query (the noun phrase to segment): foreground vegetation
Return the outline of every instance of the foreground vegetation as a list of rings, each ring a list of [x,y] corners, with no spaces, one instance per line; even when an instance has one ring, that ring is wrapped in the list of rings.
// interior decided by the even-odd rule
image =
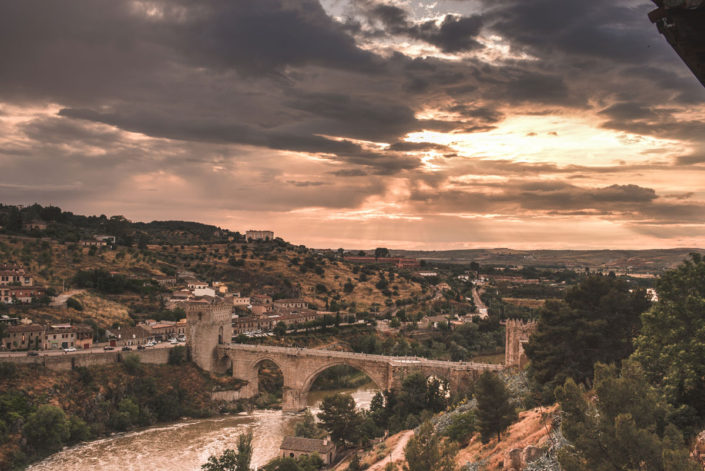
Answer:
[[[78,368],[65,372],[54,372],[38,366],[17,366],[8,362],[0,365],[0,469],[22,469],[25,464],[60,450],[64,446],[116,432],[163,422],[173,421],[183,417],[205,417],[224,411],[223,405],[211,401],[210,392],[217,389],[233,389],[239,387],[239,381],[228,378],[213,377],[189,363],[177,365],[142,365],[137,356],[129,357],[121,364]]]

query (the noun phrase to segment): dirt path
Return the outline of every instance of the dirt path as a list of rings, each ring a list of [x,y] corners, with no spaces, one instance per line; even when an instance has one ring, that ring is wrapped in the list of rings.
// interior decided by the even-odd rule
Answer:
[[[68,299],[72,296],[86,292],[82,289],[77,290],[71,290],[67,291],[57,296],[50,302],[50,306],[57,307],[64,305]]]
[[[403,432],[396,444],[390,451],[390,453],[381,460],[371,465],[368,469],[368,471],[379,471],[383,470],[387,463],[404,459],[404,450],[409,440],[414,434],[413,430],[409,430],[404,432]]]

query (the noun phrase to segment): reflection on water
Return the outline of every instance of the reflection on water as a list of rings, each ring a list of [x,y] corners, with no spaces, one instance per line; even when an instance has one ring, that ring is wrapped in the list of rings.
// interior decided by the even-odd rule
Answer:
[[[30,471],[84,471],[89,470],[112,471],[198,471],[211,454],[220,454],[225,448],[235,448],[238,435],[249,430],[253,431],[253,466],[260,467],[277,455],[283,437],[291,432],[296,416],[273,410],[264,410],[246,414],[207,419],[187,420],[169,425],[157,426],[117,435],[68,448],[29,467]],[[336,392],[351,392],[359,407],[368,408],[375,391],[373,384],[356,390],[314,391],[309,394],[308,403],[315,414],[323,397]]]

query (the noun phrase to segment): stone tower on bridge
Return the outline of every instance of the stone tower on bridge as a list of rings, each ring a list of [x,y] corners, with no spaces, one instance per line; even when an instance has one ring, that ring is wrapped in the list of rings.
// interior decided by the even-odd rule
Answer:
[[[232,335],[232,306],[226,303],[214,303],[206,301],[191,301],[182,304],[187,317],[188,332],[187,339],[192,360],[201,368],[207,371],[223,372],[228,368],[228,364],[223,364],[217,357],[216,349],[217,345],[226,345],[231,343]]]
[[[511,319],[506,321],[505,328],[505,366],[510,367],[522,367],[529,361],[524,351],[524,345],[528,342],[531,335],[536,329],[537,325],[535,321],[526,321]]]

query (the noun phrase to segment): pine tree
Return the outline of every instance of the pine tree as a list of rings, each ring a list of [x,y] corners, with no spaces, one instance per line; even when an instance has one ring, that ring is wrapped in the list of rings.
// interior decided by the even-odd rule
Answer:
[[[705,352],[705,330],[702,323],[705,318],[705,259],[693,253],[691,260],[685,262],[676,269],[665,273],[657,283],[658,302],[642,316],[643,327],[639,336],[635,341],[636,349],[633,357],[640,362],[646,373],[648,379],[663,390],[669,403],[676,407],[678,425],[694,433],[705,421],[705,363],[703,359]]]
[[[586,383],[593,377],[593,366],[596,362],[613,363],[628,357],[633,351],[632,339],[638,334],[641,323],[640,316],[651,305],[644,289],[632,289],[627,283],[612,276],[588,276],[567,293],[563,301],[547,303],[540,313],[536,330],[524,348],[530,361],[528,372],[535,392],[539,401],[546,403],[554,402],[553,390],[564,383],[567,378],[572,378],[578,383]]]
[[[355,402],[351,395],[347,394],[337,394],[324,398],[321,405],[321,412],[317,415],[321,422],[322,427],[330,433],[332,440],[339,444],[343,445],[347,443],[356,443],[359,439],[361,417],[355,409]]]
[[[434,432],[433,424],[427,421],[422,424],[416,431],[405,447],[405,457],[407,463],[404,468],[405,471],[453,471],[455,468],[454,460],[458,450],[456,444],[448,443],[441,444],[440,436]]]
[[[670,408],[662,398],[660,392],[649,384],[639,364],[633,361],[624,361],[620,374],[614,365],[595,364],[594,389],[589,395],[571,379],[567,380],[564,386],[557,388],[556,393],[563,412],[562,432],[572,445],[561,450],[558,457],[563,469],[574,471],[652,470],[675,471],[694,471],[699,469],[689,458],[682,434],[669,420]]]
[[[480,377],[476,384],[476,398],[478,403],[476,416],[478,430],[480,431],[483,443],[487,443],[495,435],[499,441],[503,432],[513,423],[517,416],[516,412],[510,401],[510,395],[503,381],[495,374],[489,371],[485,371]]]

